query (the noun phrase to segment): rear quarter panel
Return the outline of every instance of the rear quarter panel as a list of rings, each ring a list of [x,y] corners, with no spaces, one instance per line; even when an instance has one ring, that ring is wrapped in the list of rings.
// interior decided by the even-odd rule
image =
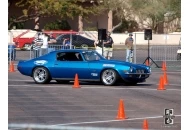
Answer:
[[[20,73],[27,76],[32,76],[32,71],[33,73],[34,68],[39,67],[44,67],[48,69],[51,74],[52,69],[54,66],[55,59],[55,55],[53,52],[52,54],[48,54],[41,57],[25,61],[19,61],[17,68]]]

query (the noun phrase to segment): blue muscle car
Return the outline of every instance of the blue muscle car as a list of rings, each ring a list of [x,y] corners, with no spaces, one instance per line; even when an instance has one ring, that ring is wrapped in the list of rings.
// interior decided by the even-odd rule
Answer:
[[[135,64],[122,61],[112,60],[108,60],[103,57],[97,52],[92,50],[74,49],[68,49],[64,50],[54,51],[40,57],[34,59],[23,61],[19,61],[17,68],[20,73],[24,75],[33,77],[34,81],[39,84],[49,83],[51,80],[55,80],[59,83],[66,83],[70,81],[74,81],[75,74],[78,74],[79,81],[97,81],[101,82],[105,85],[114,85],[117,81],[122,80],[128,83],[134,84],[134,85],[138,83],[143,82],[148,78],[151,73],[151,68],[143,64]]]

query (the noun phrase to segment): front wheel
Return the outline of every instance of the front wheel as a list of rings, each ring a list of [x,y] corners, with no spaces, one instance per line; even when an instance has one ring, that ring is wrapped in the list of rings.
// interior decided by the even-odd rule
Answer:
[[[112,69],[107,69],[103,71],[101,75],[101,81],[102,81],[104,85],[114,85],[116,82],[118,78],[118,75],[116,71]]]
[[[46,68],[42,67],[38,67],[34,69],[33,74],[33,78],[36,83],[41,84],[49,83],[51,79],[50,80],[50,75],[48,70]]]

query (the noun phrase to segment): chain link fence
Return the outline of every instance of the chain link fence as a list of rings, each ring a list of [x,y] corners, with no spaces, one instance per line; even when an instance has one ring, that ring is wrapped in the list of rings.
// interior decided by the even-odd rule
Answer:
[[[181,59],[177,59],[177,53],[180,45],[179,44],[181,34],[153,34],[152,36],[152,40],[144,40],[144,32],[139,33],[140,32],[134,33],[133,32],[134,44],[133,63],[141,64],[146,62],[145,61],[148,56],[157,64],[161,67],[163,61],[166,61],[168,67],[181,67]],[[91,33],[84,32],[86,33],[70,34],[62,34],[58,35],[56,39],[57,43],[53,44],[49,44],[49,46],[47,50],[47,54],[48,53],[55,50],[68,49],[91,49],[95,50],[94,43],[98,38],[97,37],[97,32],[89,32]],[[117,60],[126,61],[126,52],[125,45],[124,46],[125,39],[129,36],[126,34],[113,34],[115,33],[111,34],[114,42],[113,55],[112,59]],[[20,60],[26,60],[34,58],[35,54],[33,49],[26,51],[18,50],[12,46],[8,45],[8,57],[9,61],[10,61],[14,60],[15,64]],[[70,40],[70,46],[63,46],[62,41],[67,38],[71,39]],[[40,48],[38,57],[42,55],[41,50]],[[155,66],[152,61],[151,66]],[[10,39],[9,42],[10,44]]]

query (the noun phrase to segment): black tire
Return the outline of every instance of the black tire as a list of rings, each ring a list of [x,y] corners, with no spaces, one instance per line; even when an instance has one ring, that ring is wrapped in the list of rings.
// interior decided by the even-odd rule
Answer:
[[[118,74],[115,70],[111,69],[108,69],[104,70],[101,74],[101,80],[104,85],[109,86],[115,85],[118,78]]]
[[[36,67],[33,71],[33,75],[32,76],[34,80],[37,84],[45,84],[50,82],[51,80],[49,72],[45,67]]]
[[[65,80],[56,80],[56,82],[62,84],[66,84],[70,82],[71,81]]]

